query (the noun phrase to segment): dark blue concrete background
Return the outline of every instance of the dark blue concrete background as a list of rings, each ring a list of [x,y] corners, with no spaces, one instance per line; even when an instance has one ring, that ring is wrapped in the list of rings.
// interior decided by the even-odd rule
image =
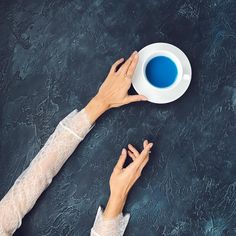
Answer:
[[[3,197],[20,173],[25,169],[61,119],[74,108],[83,108],[105,78],[110,66],[117,58],[126,57],[134,50],[139,50],[148,44],[159,41],[172,43],[182,49],[189,57],[193,70],[192,82],[188,91],[180,100],[167,105],[157,105],[149,103],[134,104],[110,111],[103,116],[65,165],[48,189],[40,198],[33,209],[25,218],[21,227],[15,235],[33,236],[46,235],[88,235],[99,204],[105,205],[109,193],[108,184],[109,177],[122,147],[131,142],[141,148],[142,139],[149,138],[155,143],[150,162],[130,194],[125,211],[132,214],[125,236],[146,236],[157,235],[174,236],[205,235],[209,236],[236,235],[236,146],[235,123],[236,101],[236,68],[235,64],[236,48],[236,2],[232,0],[205,0],[113,1],[57,0],[52,1],[22,0],[10,1],[4,0],[0,6],[0,100],[1,114],[0,141],[1,145],[0,168],[0,197]]]

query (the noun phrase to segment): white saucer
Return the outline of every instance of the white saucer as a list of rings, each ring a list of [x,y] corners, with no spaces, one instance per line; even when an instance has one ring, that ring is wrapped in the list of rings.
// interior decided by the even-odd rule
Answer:
[[[145,47],[139,51],[139,60],[137,65],[133,76],[132,81],[133,86],[137,93],[146,96],[150,102],[161,104],[169,103],[178,99],[185,93],[189,86],[191,81],[192,72],[190,63],[187,57],[180,49],[173,45],[166,43],[154,43]],[[160,56],[161,55],[168,56],[175,62],[178,70],[178,74],[177,78],[173,84],[168,87],[164,88],[159,88],[154,86],[147,80],[145,71],[147,63],[151,60],[150,59],[156,56]]]

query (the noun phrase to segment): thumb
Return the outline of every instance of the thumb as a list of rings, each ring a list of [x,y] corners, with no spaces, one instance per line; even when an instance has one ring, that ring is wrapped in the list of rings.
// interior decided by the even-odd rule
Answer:
[[[149,99],[143,95],[130,95],[126,98],[127,100],[127,105],[129,103],[141,101],[146,101]]]

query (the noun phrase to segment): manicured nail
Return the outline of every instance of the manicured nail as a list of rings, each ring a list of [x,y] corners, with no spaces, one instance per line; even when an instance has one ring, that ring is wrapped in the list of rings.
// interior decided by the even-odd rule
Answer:
[[[125,155],[126,151],[126,149],[124,147],[122,150],[122,155]]]

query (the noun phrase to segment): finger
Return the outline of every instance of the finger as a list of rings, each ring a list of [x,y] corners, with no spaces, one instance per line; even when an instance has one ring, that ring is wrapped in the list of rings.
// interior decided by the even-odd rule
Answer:
[[[124,75],[126,75],[129,67],[133,60],[135,55],[138,53],[136,51],[131,54],[131,55],[121,67],[119,70],[120,73]]]
[[[143,148],[144,148],[149,144],[148,141],[149,140],[144,140],[143,144]],[[149,155],[151,152],[152,151],[149,151]]]
[[[148,140],[144,140],[143,144],[143,148],[145,148],[148,144]]]
[[[139,59],[138,54],[137,52],[134,56],[132,61],[129,67],[128,67],[126,75],[128,76],[125,76],[129,79],[133,79],[132,78],[133,75],[138,62],[138,57]]]
[[[151,143],[147,144],[147,145],[143,150],[140,155],[141,156],[143,157],[148,156],[149,153],[153,145],[153,143]]]
[[[123,62],[124,60],[124,58],[122,58],[118,60],[111,66],[110,72],[112,73],[116,72],[116,70],[117,66]]]
[[[145,158],[147,158],[149,156],[149,152],[153,145],[153,143],[149,143],[143,150],[139,156],[140,157],[136,158],[135,163],[136,167],[139,167],[141,165]]]
[[[128,104],[134,102],[142,101],[146,101],[149,99],[143,95],[130,95],[125,98],[125,103]]]
[[[136,157],[132,152],[128,150],[128,155],[132,158],[133,162],[136,158]]]
[[[128,147],[131,152],[136,156],[134,157],[138,157],[140,155],[136,148],[134,148],[134,146],[130,144],[128,144]]]
[[[147,164],[149,160],[149,157],[145,158],[143,162],[141,164],[138,169],[139,173],[141,174],[141,173],[143,169]]]
[[[116,166],[118,169],[122,169],[125,162],[127,156],[127,152],[125,148],[123,148],[121,154],[117,163]]]

